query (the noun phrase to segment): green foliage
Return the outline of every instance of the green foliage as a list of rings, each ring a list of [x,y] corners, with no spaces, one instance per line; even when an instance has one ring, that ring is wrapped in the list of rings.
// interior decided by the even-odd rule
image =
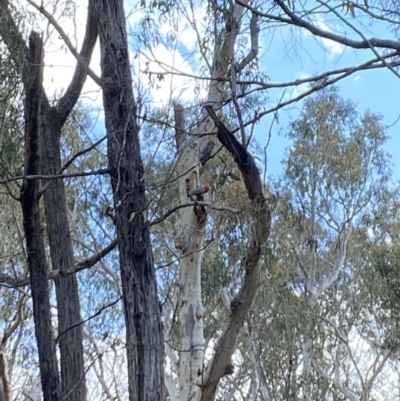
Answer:
[[[299,116],[289,126],[287,135],[291,141],[285,160],[285,176],[275,183],[273,224],[269,251],[272,256],[267,259],[260,282],[260,288],[249,319],[253,337],[268,375],[268,382],[276,400],[287,399],[300,400],[306,388],[312,399],[342,399],[342,394],[315,367],[331,372],[333,361],[340,361],[347,385],[354,390],[362,388],[360,382],[346,371],[346,363],[352,363],[351,358],[363,358],[355,350],[341,351],[347,340],[360,337],[378,353],[382,347],[395,347],[398,334],[393,330],[397,285],[396,271],[398,252],[384,241],[394,240],[398,219],[398,197],[393,195],[398,191],[391,181],[389,157],[383,148],[387,137],[379,117],[370,112],[360,114],[352,102],[341,98],[336,87],[322,91],[305,101]],[[311,295],[330,279],[341,254],[340,243],[343,239],[343,231],[351,228],[353,232],[346,246],[347,256],[332,284],[314,300]],[[311,358],[313,366],[310,373],[306,376],[303,359],[306,339],[311,342]]]

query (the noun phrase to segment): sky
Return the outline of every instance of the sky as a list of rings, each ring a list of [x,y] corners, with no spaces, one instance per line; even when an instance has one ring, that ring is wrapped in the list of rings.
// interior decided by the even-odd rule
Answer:
[[[374,56],[371,51],[356,51],[328,41],[317,40],[310,34],[289,29],[277,29],[276,33],[270,36],[261,32],[260,65],[273,82],[281,82],[290,81],[344,66],[354,65]],[[388,133],[392,138],[387,145],[387,150],[392,154],[394,163],[393,171],[395,179],[400,179],[400,165],[398,161],[400,154],[400,140],[398,119],[400,114],[395,95],[400,90],[400,79],[388,70],[376,70],[357,73],[339,83],[342,96],[350,99],[357,104],[360,112],[370,110],[383,115],[383,122],[389,126]],[[53,35],[46,52],[45,61],[46,65],[44,85],[49,95],[59,94],[66,88],[71,79],[76,62],[62,43],[57,39],[58,35]],[[281,162],[289,142],[278,132],[286,128],[290,120],[296,118],[301,108],[301,102],[279,112],[279,125],[274,126],[268,152],[268,174],[277,175],[282,171]],[[168,105],[170,100],[170,89],[174,88],[174,94],[180,94],[180,99],[190,101],[197,97],[201,99],[206,94],[201,88],[197,90],[191,78],[166,78],[158,90],[153,90],[151,94],[159,106]],[[155,56],[189,74],[193,73],[195,66],[190,64],[178,50],[173,54],[162,45],[158,45],[154,50]],[[65,19],[61,19],[63,28],[74,37],[78,48],[82,40],[84,23],[86,19],[86,2],[82,2],[76,13],[77,17],[76,23],[72,24]],[[101,107],[101,92],[89,77],[84,89],[83,101]],[[189,28],[181,25],[176,33],[185,51],[195,50],[196,36]],[[267,140],[272,116],[268,116],[257,127],[255,136],[260,145],[264,146]],[[321,17],[319,25],[324,28],[329,26],[332,31],[343,33],[334,20],[327,21]],[[383,26],[377,26],[374,32],[369,32],[369,36],[387,37],[393,35]],[[138,21],[139,13],[130,13],[131,7],[127,3],[128,24],[133,29]],[[99,51],[98,45],[95,50],[91,67],[100,76]],[[137,70],[145,70],[145,55],[137,58],[130,54]],[[282,89],[270,92],[271,101],[280,99],[282,93]],[[305,87],[288,90],[287,96],[298,94]],[[201,19],[203,13],[199,10],[196,17]],[[167,33],[170,28],[166,25],[162,27]],[[143,76],[143,84],[147,84],[147,78]],[[152,64],[149,68],[159,68]],[[264,105],[254,105],[260,108]]]
[[[305,30],[281,27],[272,31],[260,31],[259,67],[269,76],[271,82],[286,82],[346,66],[356,65],[374,56],[371,50],[354,50],[324,39],[317,39]],[[386,147],[393,158],[393,171],[395,179],[400,179],[400,165],[397,161],[400,154],[400,137],[398,133],[400,112],[394,95],[400,88],[400,80],[390,70],[379,70],[358,72],[338,83],[341,95],[352,100],[357,105],[360,112],[368,110],[382,114],[384,124],[388,126],[388,132],[391,138]],[[196,35],[187,23],[183,22],[172,28],[167,22],[159,29],[166,34],[171,32],[178,37],[179,45],[173,53],[160,43],[154,48],[153,56],[186,74],[196,74],[196,67],[184,56],[196,48]],[[53,35],[46,55],[45,86],[49,94],[62,93],[72,77],[75,60],[57,37]],[[195,98],[203,99],[206,94],[205,88],[196,88],[194,80],[186,77],[167,76],[164,81],[159,83],[159,88],[150,90],[156,105],[171,107],[171,92],[182,101],[191,101]],[[274,125],[268,151],[268,174],[277,175],[282,171],[281,161],[288,143],[285,137],[279,133],[286,128],[290,120],[296,118],[303,103],[299,102],[279,111],[279,124]],[[75,25],[65,18],[60,19],[63,27],[73,39],[73,43],[79,47],[83,36],[83,29],[86,18],[86,1],[78,2]],[[388,30],[387,24],[382,23],[371,26],[358,14],[355,19],[350,15],[345,15],[347,21],[361,29],[367,37],[377,37],[394,38],[393,33]],[[146,56],[153,57],[146,51],[138,57],[131,52],[132,62],[145,86],[149,79],[142,73],[146,69],[153,71],[162,71],[161,67],[155,63],[146,64]],[[338,19],[321,15],[316,20],[317,25],[323,29],[358,39],[356,35],[348,33]],[[94,105],[101,106],[101,92],[89,77],[84,88],[83,100]],[[261,146],[265,146],[273,115],[268,115],[255,129],[255,138]],[[127,16],[128,31],[134,31],[142,15],[133,6],[136,2],[130,1],[125,3]],[[91,65],[94,71],[100,75],[100,61],[99,46],[96,47]],[[306,85],[286,90],[285,97],[296,96],[306,89]],[[283,89],[269,91],[268,95],[272,104],[282,96]],[[196,12],[197,21],[201,21],[204,11],[199,8]]]
[[[276,35],[273,42],[269,44],[268,48],[261,57],[261,62],[268,67],[268,74],[274,82],[288,81],[288,77],[301,78],[332,69],[355,65],[374,57],[372,50],[356,50],[328,41],[324,43],[309,34],[302,34],[302,46],[297,46],[298,53],[290,53],[287,49],[287,39],[282,35]],[[400,180],[400,163],[398,162],[400,154],[400,136],[398,132],[400,128],[400,109],[396,101],[395,93],[400,90],[400,79],[387,69],[374,70],[357,72],[353,75],[339,82],[340,94],[346,99],[351,99],[357,106],[359,112],[369,111],[382,115],[384,124],[390,137],[386,149],[392,156],[394,164],[393,175],[396,180]],[[281,171],[280,161],[288,142],[279,132],[279,128],[285,129],[290,120],[296,118],[301,108],[302,102],[298,103],[279,113],[280,124],[272,136],[268,152],[270,169],[273,173]],[[391,37],[392,33],[386,31],[386,26],[378,26],[376,30],[368,36]],[[262,143],[264,134],[258,131],[257,139]],[[269,118],[265,123],[265,133],[269,128]],[[278,63],[274,63],[275,58],[281,61]],[[336,33],[341,33],[339,29]]]

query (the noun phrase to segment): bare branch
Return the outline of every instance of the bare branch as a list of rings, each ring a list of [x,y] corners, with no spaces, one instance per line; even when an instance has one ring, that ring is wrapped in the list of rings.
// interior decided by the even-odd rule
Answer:
[[[263,186],[258,169],[253,157],[248,153],[246,149],[225,126],[216,115],[211,105],[204,105],[205,109],[216,125],[218,139],[232,155],[242,174],[249,198],[253,206],[251,230],[251,239],[247,250],[247,254],[242,261],[243,269],[246,273],[241,289],[231,302],[231,310],[232,314],[226,330],[217,343],[214,355],[207,368],[203,384],[203,399],[208,400],[214,399],[219,381],[227,373],[227,368],[231,363],[231,358],[235,350],[238,337],[246,315],[253,302],[258,287],[259,273],[259,262],[262,245],[268,240],[271,222],[271,215],[268,203],[263,194]]]
[[[105,248],[96,254],[85,260],[77,263],[73,266],[63,271],[59,270],[53,270],[48,272],[47,278],[53,280],[65,277],[91,267],[93,266],[117,247],[117,240],[114,240]],[[25,286],[30,284],[30,278],[28,277],[21,279],[15,279],[9,276],[10,275],[0,274],[0,282],[8,285],[12,287],[20,287]]]
[[[372,388],[373,385],[376,378],[381,372],[390,356],[394,353],[392,349],[385,349],[387,350],[382,350],[380,354],[377,355],[373,365],[374,370],[370,378],[366,381],[364,389],[368,394]],[[381,357],[383,358],[377,367],[376,366],[378,362]]]
[[[176,205],[176,206],[168,210],[168,211],[158,218],[149,222],[149,226],[152,226],[160,223],[176,211],[183,208],[194,206],[198,205],[207,207],[213,210],[222,211],[228,211],[232,213],[237,214],[239,213],[239,211],[233,208],[226,206],[219,206],[206,202],[191,202],[189,203]]]
[[[64,95],[60,100],[57,106],[58,114],[59,112],[60,125],[63,125],[77,101],[80,95],[88,73],[93,78],[94,73],[89,69],[89,65],[96,42],[98,35],[98,23],[94,13],[94,7],[93,2],[89,1],[85,35],[81,50],[77,58],[78,62],[76,69],[75,67],[74,75],[71,82]],[[67,36],[64,37],[50,19],[49,19],[63,38],[68,47],[71,49],[66,40]],[[100,78],[96,77],[95,82],[101,87],[100,82]],[[41,7],[44,13],[45,10],[42,5]],[[31,4],[33,3],[28,0]],[[73,45],[69,42],[71,46]]]
[[[57,344],[61,336],[62,336],[74,328],[85,323],[98,316],[105,310],[117,304],[122,298],[122,296],[120,296],[114,301],[102,306],[99,310],[92,315],[87,318],[80,321],[80,322],[69,327],[58,335],[55,340],[56,345]]]
[[[313,34],[356,49],[366,49],[371,48],[371,46],[378,48],[393,49],[400,51],[400,42],[392,40],[375,38],[375,37],[368,39],[359,41],[335,34],[335,33],[326,31],[301,18],[291,11],[283,0],[275,0],[275,2],[284,12],[289,18],[278,15],[261,12],[255,8],[248,5],[240,0],[236,2],[247,8],[261,17],[264,17],[268,19],[294,25],[306,29]]]
[[[249,53],[246,56],[235,68],[237,73],[241,71],[257,57],[259,50],[259,28],[257,24],[258,17],[257,14],[253,13],[250,22],[250,33],[251,45]]]
[[[89,152],[96,147],[106,139],[106,136],[103,136],[103,137],[91,145],[84,149],[74,154],[63,166],[58,173],[59,174],[60,174],[65,170],[79,157]]]
[[[178,104],[174,104],[175,124],[175,135],[177,146],[178,152],[184,142],[185,126],[185,110],[182,105]]]
[[[247,352],[247,354],[253,365],[256,377],[258,381],[263,401],[270,401],[273,399],[272,395],[271,390],[267,382],[267,379],[264,367],[262,365],[259,355],[256,350],[252,338],[251,334],[247,328],[245,324],[243,327],[246,339],[245,341]]]
[[[100,169],[94,171],[84,172],[80,172],[64,174],[45,175],[41,174],[11,177],[3,180],[0,180],[0,184],[4,184],[15,181],[22,180],[27,180],[46,179],[44,180],[51,179],[60,179],[78,177],[96,175],[108,174],[110,170],[106,169]]]
[[[16,315],[11,325],[6,329],[3,337],[1,340],[1,345],[5,345],[8,340],[15,331],[19,326],[20,324],[24,319],[24,307],[28,297],[26,293],[20,292],[19,294],[17,306],[17,310]]]
[[[94,16],[89,13],[88,18],[88,24],[90,21],[89,33],[87,30],[85,38],[89,43],[85,42],[86,46],[82,48],[82,52],[78,53],[67,35],[55,19],[53,15],[51,14],[41,5],[36,4],[33,0],[26,0],[31,5],[47,18],[57,31],[70,51],[79,63],[80,68],[84,68],[92,79],[101,87],[103,86],[103,82],[90,68],[87,63],[90,58],[92,50],[90,47],[94,46],[93,39],[93,33],[96,39],[97,38],[97,21],[93,20]],[[73,92],[76,91],[76,86],[80,83],[76,81],[80,78],[83,79],[79,68],[75,73],[73,80],[69,88],[68,96],[65,96],[65,101],[68,100],[68,97],[73,96]],[[66,103],[62,106],[68,106]],[[93,27],[95,23],[96,27]],[[95,28],[96,32],[93,32]]]
[[[359,401],[359,397],[352,391],[347,387],[343,385],[340,381],[336,380],[317,364],[313,364],[314,368],[318,371],[318,373],[322,375],[326,380],[331,381],[334,385],[345,397],[351,401]]]

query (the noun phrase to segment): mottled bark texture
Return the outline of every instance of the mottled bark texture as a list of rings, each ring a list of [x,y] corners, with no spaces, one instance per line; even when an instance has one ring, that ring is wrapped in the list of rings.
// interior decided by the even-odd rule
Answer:
[[[181,250],[179,278],[179,291],[178,310],[180,337],[178,375],[179,396],[181,400],[189,400],[197,401],[201,395],[202,373],[204,358],[204,327],[203,323],[204,309],[202,305],[201,290],[201,268],[203,243],[207,219],[207,209],[195,203],[193,208],[184,208],[180,210],[180,228],[176,235],[176,248]],[[183,107],[175,104],[176,143],[178,152],[177,172],[179,177],[179,190],[180,202],[184,204],[191,200],[187,193],[202,185],[199,179],[199,141],[195,140],[193,136],[187,134],[185,130],[185,113]]]
[[[23,220],[28,258],[35,327],[38,349],[43,396],[44,401],[60,401],[60,389],[56,353],[51,321],[46,259],[43,239],[39,203],[39,180],[25,180],[21,192],[21,196],[23,215]],[[43,46],[42,39],[38,33],[32,32],[29,41],[29,51],[23,68],[29,71],[24,82],[26,96],[25,101],[25,171],[27,175],[35,175],[39,173],[40,163],[40,156],[41,108],[43,61]]]
[[[126,339],[129,385],[129,397],[131,401],[151,400],[158,401],[163,399],[163,342],[160,312],[150,239],[149,228],[143,213],[146,207],[143,164],[140,151],[139,134],[132,84],[127,41],[125,18],[122,0],[94,0],[99,26],[104,109],[107,133],[109,166],[114,197],[115,219],[119,252],[126,326]]]
[[[204,345],[203,310],[201,294],[201,271],[203,254],[202,250],[207,216],[207,210],[197,206],[193,208],[185,208],[180,211],[180,228],[176,234],[176,248],[181,250],[179,284],[178,288],[179,296],[178,310],[179,314],[180,342],[178,377],[179,396],[181,400],[205,401],[203,394],[206,376],[204,369]],[[234,3],[226,20],[225,27],[215,41],[213,60],[210,70],[211,78],[206,103],[218,108],[225,97],[231,97],[227,93],[227,82],[231,78],[232,97],[234,97],[234,82],[237,74],[256,57],[258,39],[252,37],[259,34],[256,27],[251,29],[251,50],[249,54],[240,64],[236,64],[232,58],[234,54],[235,43],[240,32],[242,18],[246,9],[240,4]],[[187,189],[192,190],[198,186],[204,185],[200,175],[201,152],[210,140],[214,142],[214,138],[208,135],[215,130],[214,123],[205,110],[190,136],[186,133],[182,106],[177,105],[175,109],[176,135],[177,148],[179,159],[177,166],[177,170],[179,177],[179,194],[181,203],[188,203]],[[222,373],[219,378],[223,376],[227,367],[231,362],[225,357],[219,366]],[[218,381],[215,374],[212,385],[216,387]],[[247,5],[248,0],[244,0],[242,4]],[[217,10],[215,3],[211,8]]]

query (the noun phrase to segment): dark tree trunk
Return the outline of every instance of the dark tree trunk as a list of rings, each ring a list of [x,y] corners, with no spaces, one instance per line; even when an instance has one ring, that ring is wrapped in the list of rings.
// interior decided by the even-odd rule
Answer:
[[[58,317],[58,328],[59,334],[64,333],[59,339],[61,376],[61,389],[64,401],[84,401],[86,397],[86,389],[84,373],[83,344],[83,336],[81,322],[79,294],[76,275],[71,275],[55,281]],[[64,184],[62,180],[50,180],[44,185],[49,185],[44,193],[44,201],[48,239],[53,270],[64,270],[74,265],[74,259],[68,219],[68,213],[66,203]],[[57,112],[49,107],[44,114],[44,131],[42,147],[43,157],[42,174],[57,174],[61,167],[60,148],[60,133],[61,129]],[[69,330],[74,324],[75,328]]]
[[[129,385],[129,397],[131,401],[158,401],[163,399],[163,340],[156,280],[151,248],[149,229],[143,213],[146,207],[143,163],[141,157],[139,139],[139,128],[137,124],[129,60],[123,0],[94,0],[98,20],[101,49],[101,61],[103,88],[103,97],[108,144],[108,158],[114,198],[115,217],[119,252],[126,326],[126,339]]]
[[[41,153],[41,173],[48,174],[57,174],[61,168],[60,149],[60,141],[61,129],[77,101],[86,78],[87,70],[98,34],[98,24],[93,12],[93,4],[89,1],[87,22],[85,36],[80,54],[80,61],[77,65],[73,78],[65,94],[58,103],[57,107],[50,107],[44,92],[40,95],[41,105],[33,103],[40,100],[38,94],[33,100],[31,92],[32,88],[31,78],[33,69],[31,65],[23,65],[21,56],[28,53],[23,39],[10,13],[7,0],[0,0],[3,23],[0,27],[0,33],[17,65],[22,66],[22,77],[27,95],[27,127],[31,127],[30,119],[38,117],[34,113],[39,111],[40,105],[42,118]],[[74,329],[68,330],[71,326],[75,325],[81,321],[79,296],[76,276],[71,276],[55,281],[58,311],[59,333],[66,333],[60,337],[61,388],[64,401],[84,401],[86,397],[84,371],[82,326],[78,325]],[[65,270],[74,264],[73,251],[69,228],[64,186],[62,180],[50,180],[47,184],[44,194],[46,221],[53,270]],[[35,190],[35,197],[30,199],[25,193],[22,198],[26,203],[23,209],[38,207],[38,184],[35,180],[35,187],[31,182],[27,182],[25,187],[31,195]],[[39,174],[36,170],[32,173],[33,167],[27,163],[26,174]],[[32,141],[38,147],[38,135]],[[40,81],[36,90],[42,91]],[[32,231],[26,231],[27,237],[32,235]],[[26,219],[32,219],[31,215],[27,212]],[[39,156],[39,148],[35,156]],[[27,139],[26,146],[30,143]]]
[[[51,320],[46,261],[42,231],[39,204],[39,180],[33,179],[24,181],[21,194],[24,228],[27,248],[34,316],[35,332],[37,340],[43,396],[44,401],[60,401],[60,392],[57,361]],[[43,55],[43,43],[39,34],[32,32],[29,41],[29,55],[24,67],[30,71],[29,79],[24,82],[26,95],[25,104],[25,171],[27,175],[39,175],[40,161],[40,116],[41,112],[40,108],[42,91]]]
[[[77,279],[75,274],[55,281],[58,315],[59,338],[61,375],[61,388],[63,401],[86,401],[86,390],[83,351],[83,336],[81,323],[80,304]],[[43,174],[53,175],[58,173],[61,167],[60,140],[62,127],[77,101],[86,77],[86,66],[78,63],[74,76],[65,94],[61,99],[57,107],[50,107],[47,101],[43,102],[44,130],[42,149],[42,170]],[[70,232],[64,184],[62,180],[49,180],[44,195],[44,200],[48,238],[53,270],[64,270],[74,265],[73,249]],[[93,4],[89,3],[85,37],[80,53],[85,63],[89,63],[98,34],[97,23],[93,13]]]

